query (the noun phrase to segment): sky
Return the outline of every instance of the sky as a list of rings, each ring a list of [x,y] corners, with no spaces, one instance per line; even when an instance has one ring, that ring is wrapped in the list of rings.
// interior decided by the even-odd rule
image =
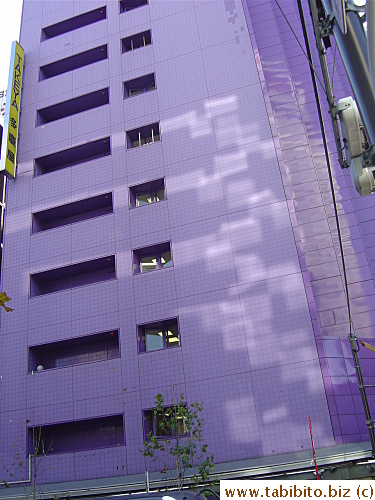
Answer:
[[[19,35],[22,7],[22,0],[0,0],[0,8],[2,21],[0,31],[0,90],[5,90],[7,87],[8,80],[11,45],[14,40],[19,40]]]

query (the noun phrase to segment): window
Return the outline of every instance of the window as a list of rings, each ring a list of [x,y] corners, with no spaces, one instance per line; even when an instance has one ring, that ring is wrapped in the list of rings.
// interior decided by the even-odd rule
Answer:
[[[107,45],[103,45],[69,57],[48,64],[40,67],[39,81],[54,77],[76,69],[81,68],[108,58],[107,49]]]
[[[185,418],[175,416],[173,412],[175,408],[171,407],[167,407],[160,411],[154,410],[147,410],[143,411],[144,440],[149,440],[151,435],[162,438],[167,437],[173,438],[177,434],[180,436],[188,435]],[[176,418],[176,425],[171,425],[171,420]]]
[[[109,359],[120,358],[118,331],[111,331],[98,334],[89,335],[72,339],[29,347],[29,372],[34,372],[47,370],[55,368],[60,368],[85,363],[95,362]]]
[[[142,184],[136,186],[130,187],[130,208],[138,207],[155,203],[165,200],[165,188],[164,179],[158,179],[153,181]]]
[[[125,445],[123,415],[115,415],[106,417],[49,425],[28,428],[28,454],[44,455],[90,450]]]
[[[74,30],[97,22],[106,19],[106,6],[103,7],[96,9],[60,22],[49,26],[42,29],[42,41],[51,38],[55,37]]]
[[[131,130],[126,132],[127,142],[127,148],[131,149],[150,144],[160,141],[159,123],[153,123],[140,128]]]
[[[177,318],[138,326],[138,349],[139,353],[149,352],[157,350],[166,349],[179,346],[180,343]]]
[[[145,273],[156,270],[168,268],[173,266],[170,244],[169,242],[139,249],[133,251],[134,263],[134,274]]]
[[[122,53],[130,51],[143,47],[152,43],[151,38],[151,30],[146,31],[142,32],[132,35],[121,40],[122,44]]]
[[[120,0],[120,13],[128,12],[129,11],[148,4],[148,0]]]
[[[42,175],[79,164],[97,159],[111,154],[110,137],[106,137],[93,141],[89,142],[67,149],[58,151],[54,153],[41,157],[35,159],[34,166],[34,177]]]
[[[32,214],[32,234],[47,230],[52,229],[70,224],[87,220],[104,215],[113,213],[112,193],[108,192],[95,197],[85,199],[68,204],[55,207]]]
[[[37,111],[37,126],[38,126],[89,110],[105,105],[109,103],[109,88],[104,88],[66,101],[41,109]]]
[[[116,278],[115,265],[115,255],[98,258],[93,260],[70,265],[41,272],[30,275],[30,297],[38,296],[69,289],[92,284],[111,280]]]
[[[124,99],[149,92],[156,89],[155,82],[155,77],[154,73],[152,73],[135,79],[124,82]]]

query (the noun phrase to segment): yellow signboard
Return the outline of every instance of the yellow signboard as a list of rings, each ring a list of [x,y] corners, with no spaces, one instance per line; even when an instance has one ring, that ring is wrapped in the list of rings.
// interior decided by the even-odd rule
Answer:
[[[4,123],[0,163],[0,173],[4,173],[9,178],[15,178],[16,172],[16,159],[18,135],[20,108],[23,68],[24,60],[24,50],[15,40],[12,45],[9,77],[8,82],[6,108],[5,107]]]

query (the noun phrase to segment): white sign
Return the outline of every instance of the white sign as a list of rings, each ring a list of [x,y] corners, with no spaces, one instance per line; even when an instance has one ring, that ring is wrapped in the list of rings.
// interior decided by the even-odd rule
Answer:
[[[345,11],[345,0],[331,0],[331,4],[332,8],[334,14],[338,25],[343,34],[346,34],[347,32],[346,14]]]

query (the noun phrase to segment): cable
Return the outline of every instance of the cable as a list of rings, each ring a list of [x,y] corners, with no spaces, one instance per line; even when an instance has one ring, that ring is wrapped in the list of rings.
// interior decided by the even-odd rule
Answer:
[[[358,381],[358,386],[360,391],[366,419],[366,423],[369,432],[372,449],[372,454],[375,458],[375,437],[374,424],[372,419],[367,397],[361,369],[358,356],[358,349],[355,348],[355,344],[359,348],[357,340],[352,329],[352,320],[348,284],[341,231],[340,226],[336,198],[334,188],[332,172],[329,156],[328,147],[319,97],[318,89],[315,78],[316,74],[311,67],[312,65],[312,59],[302,4],[302,0],[297,0],[300,17],[302,25],[304,38],[307,52],[311,63],[310,68],[314,90],[322,136],[324,148],[328,171],[330,185],[333,202],[339,240],[343,272],[345,290],[349,321],[349,330],[348,339],[350,343]],[[318,29],[318,23],[317,14],[312,5],[310,4],[317,44],[320,57],[324,54],[321,39],[319,39],[316,33]]]
[[[328,95],[326,91],[325,87],[321,81],[314,68],[313,65],[305,51],[297,36],[288,20],[279,3],[278,0],[274,0],[282,14],[290,29],[293,34],[303,53],[310,66],[310,68],[314,73],[323,90],[327,97],[328,99]]]

